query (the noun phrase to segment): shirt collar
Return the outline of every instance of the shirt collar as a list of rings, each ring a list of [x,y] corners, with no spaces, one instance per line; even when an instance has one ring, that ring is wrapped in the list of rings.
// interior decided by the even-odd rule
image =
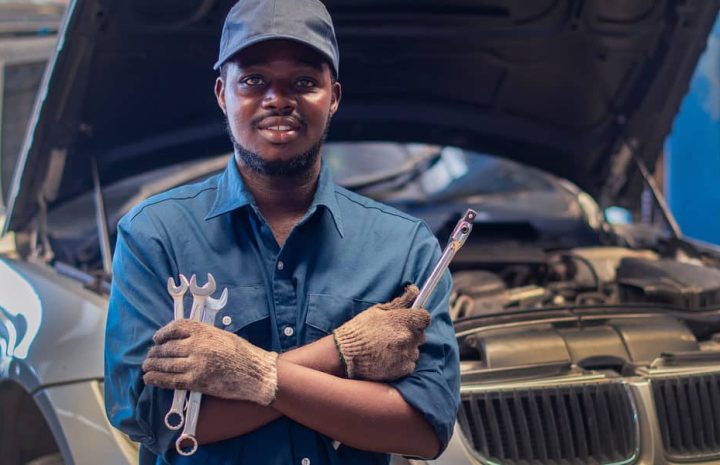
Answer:
[[[311,213],[320,205],[324,206],[330,214],[334,222],[337,231],[340,237],[344,237],[343,224],[341,211],[337,202],[336,185],[332,178],[332,174],[323,159],[317,188],[311,206],[308,212]]]
[[[254,203],[252,195],[247,189],[237,168],[234,157],[230,156],[226,168],[219,178],[217,186],[216,197],[214,202],[205,218],[207,220]]]
[[[207,220],[246,206],[254,204],[254,199],[245,184],[239,172],[233,156],[229,158],[227,167],[218,180],[216,197],[214,202],[205,218]],[[342,216],[337,202],[336,187],[329,169],[323,160],[316,192],[307,214],[312,214],[320,206],[326,207],[332,218],[339,236],[344,237]]]

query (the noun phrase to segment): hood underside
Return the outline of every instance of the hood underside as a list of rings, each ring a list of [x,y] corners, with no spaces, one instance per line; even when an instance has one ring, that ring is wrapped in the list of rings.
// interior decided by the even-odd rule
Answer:
[[[335,23],[341,54],[340,76],[344,99],[331,127],[330,139],[415,141],[453,145],[509,157],[565,177],[606,204],[633,205],[641,186],[640,174],[628,157],[617,156],[622,146],[631,143],[637,156],[650,167],[656,161],[720,5],[717,0],[414,0],[326,0]],[[222,21],[233,0],[79,0],[70,4],[57,55],[50,66],[10,190],[7,230],[20,230],[28,226],[43,203],[51,207],[92,189],[92,159],[96,159],[101,183],[106,184],[158,167],[230,151],[221,113],[217,107],[212,90],[216,74],[211,68],[216,58]]]

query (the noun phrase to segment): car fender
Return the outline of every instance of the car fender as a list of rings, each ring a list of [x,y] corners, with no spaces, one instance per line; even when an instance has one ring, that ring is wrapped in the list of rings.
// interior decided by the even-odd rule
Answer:
[[[44,386],[94,379],[103,379],[103,346],[107,299],[84,288],[81,283],[59,274],[51,267],[41,263],[26,262],[0,258],[0,378],[13,380],[32,393]]]

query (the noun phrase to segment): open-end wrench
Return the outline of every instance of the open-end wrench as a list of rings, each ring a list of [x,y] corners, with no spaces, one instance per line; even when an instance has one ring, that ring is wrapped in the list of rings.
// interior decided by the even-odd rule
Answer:
[[[165,417],[165,423],[168,428],[172,430],[177,430],[182,427],[184,420],[184,409],[186,397],[186,390],[175,390],[171,407]],[[167,283],[167,288],[168,292],[173,299],[174,305],[174,320],[179,320],[184,318],[184,309],[183,298],[189,287],[189,283],[186,277],[182,273],[179,276],[180,285],[175,285],[174,279],[169,277]]]
[[[473,223],[478,213],[469,208],[462,218],[458,221],[440,258],[431,274],[423,285],[417,297],[413,303],[412,308],[419,308],[424,307],[449,265],[455,255],[465,243],[472,230]]]
[[[194,454],[198,448],[198,444],[195,435],[202,397],[202,392],[190,392],[189,399],[187,405],[187,413],[185,426],[181,435],[176,442],[176,449],[178,453],[184,456],[189,456]],[[219,299],[215,299],[211,297],[207,297],[201,322],[214,325],[217,314],[227,304],[228,290],[224,289]],[[186,447],[182,447],[185,443]]]
[[[193,302],[189,319],[196,321],[201,321],[205,305],[206,298],[216,291],[216,284],[212,274],[208,273],[208,280],[206,284],[202,286],[197,286],[196,276],[192,275],[189,285],[190,290],[193,296]]]

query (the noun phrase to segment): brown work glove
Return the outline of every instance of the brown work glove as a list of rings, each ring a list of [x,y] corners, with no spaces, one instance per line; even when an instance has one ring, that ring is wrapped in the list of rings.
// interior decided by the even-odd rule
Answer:
[[[336,329],[333,333],[341,358],[345,363],[348,378],[382,381],[391,381],[405,376],[413,372],[419,355],[419,347],[424,341],[424,332],[431,320],[430,314],[424,309],[409,309],[420,291],[415,285],[408,285],[403,295],[389,302],[371,307]]]
[[[168,389],[184,389],[222,398],[251,401],[266,406],[274,400],[277,388],[277,353],[263,350],[234,334],[209,325],[189,320],[176,320],[158,330],[153,338],[156,345],[151,348],[142,366],[144,373],[143,379],[145,383]]]

